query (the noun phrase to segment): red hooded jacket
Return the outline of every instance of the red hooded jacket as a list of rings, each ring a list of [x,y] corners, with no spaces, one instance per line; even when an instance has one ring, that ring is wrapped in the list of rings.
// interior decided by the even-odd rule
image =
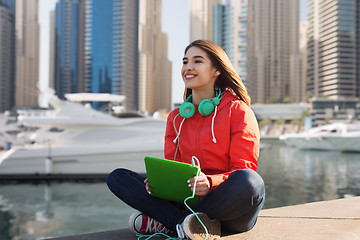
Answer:
[[[206,174],[210,182],[211,190],[227,179],[231,172],[241,169],[251,169],[256,171],[257,167],[257,161],[259,154],[259,144],[260,138],[258,125],[253,110],[228,90],[224,92],[219,105],[215,111],[209,116],[203,117],[196,108],[195,114],[190,118],[185,119],[179,115],[179,108],[172,111],[167,118],[164,153],[166,159],[174,159],[174,155],[178,145],[177,141],[180,141],[175,160],[180,162],[191,163],[193,156],[197,157],[200,163],[201,171]],[[176,138],[182,121],[183,122],[178,139],[174,142]],[[174,119],[175,119],[176,132],[174,128]]]

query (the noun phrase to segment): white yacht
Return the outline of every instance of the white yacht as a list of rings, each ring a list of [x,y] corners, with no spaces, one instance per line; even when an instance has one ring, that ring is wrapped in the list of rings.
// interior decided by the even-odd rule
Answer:
[[[166,122],[164,119],[157,119],[145,116],[139,117],[119,118],[100,112],[77,103],[59,99],[55,94],[49,94],[49,103],[54,110],[19,111],[18,122],[26,126],[39,127],[29,138],[28,144],[14,146],[0,156],[0,178],[43,176],[71,177],[104,175],[116,168],[122,167],[145,173],[143,157],[148,156],[163,157],[164,134]]]
[[[338,135],[333,135],[325,136],[323,137],[324,141],[328,142],[333,145],[337,147],[340,151],[347,152],[360,152],[360,123],[358,128],[350,129],[352,128],[350,128],[343,132],[342,134]]]
[[[343,144],[349,144],[345,140],[344,136],[349,132],[354,130],[360,131],[360,123],[342,123],[334,123],[312,128],[307,131],[301,133],[287,134],[282,135],[278,138],[289,146],[301,149],[318,150],[331,150],[336,151],[343,150],[337,141],[330,141],[327,139],[343,139],[339,141],[344,141]]]
[[[16,137],[22,130],[20,125],[16,123],[16,117],[12,116],[10,116],[10,112],[7,111],[2,114],[0,114],[0,156],[5,150],[10,149],[12,144],[21,144],[21,138]]]

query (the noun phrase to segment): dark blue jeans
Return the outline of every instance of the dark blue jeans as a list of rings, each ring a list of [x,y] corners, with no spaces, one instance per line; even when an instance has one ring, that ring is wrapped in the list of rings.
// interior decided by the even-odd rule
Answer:
[[[247,231],[253,228],[257,220],[257,216],[263,205],[265,200],[265,190],[264,183],[260,175],[252,170],[245,169],[235,171],[229,175],[228,179],[221,184],[204,197],[200,202],[191,208],[196,212],[202,212],[208,215],[212,219],[218,219],[221,223],[221,228],[223,233],[238,233]],[[107,176],[107,184],[110,190],[120,199],[133,208],[160,222],[170,230],[176,232],[176,224],[182,223],[185,217],[191,213],[183,204],[172,202],[152,196],[146,192],[144,181],[145,177],[135,172],[125,169],[116,169]]]

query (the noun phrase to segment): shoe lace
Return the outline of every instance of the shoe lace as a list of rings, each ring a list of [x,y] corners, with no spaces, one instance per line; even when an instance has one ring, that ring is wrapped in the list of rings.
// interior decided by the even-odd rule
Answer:
[[[151,234],[149,235],[145,235],[137,234],[138,240],[145,238],[144,240],[146,240],[150,239],[154,237],[166,237],[166,239],[164,240],[178,240],[177,238],[173,238],[167,235],[167,234],[171,232],[171,231],[167,229],[164,225],[154,219],[147,217],[146,233]]]
[[[148,218],[148,220],[146,228],[146,232],[152,235],[143,235],[137,234],[138,240],[142,240],[140,239],[145,238],[144,240],[148,240],[154,237],[162,237],[162,238],[166,237],[166,239],[164,240],[179,240],[176,238],[174,238],[167,235],[167,233],[168,233],[172,232],[169,230],[163,225],[159,222],[151,218]]]
[[[159,222],[149,217],[148,218],[148,223],[147,221],[146,231],[144,232],[153,233],[166,233],[170,232],[166,227]]]

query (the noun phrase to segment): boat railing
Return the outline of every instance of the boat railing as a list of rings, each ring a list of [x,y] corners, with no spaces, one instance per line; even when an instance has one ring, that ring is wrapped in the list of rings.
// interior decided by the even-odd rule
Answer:
[[[47,117],[54,116],[55,114],[55,110],[18,110],[19,117],[31,118],[36,117]]]

